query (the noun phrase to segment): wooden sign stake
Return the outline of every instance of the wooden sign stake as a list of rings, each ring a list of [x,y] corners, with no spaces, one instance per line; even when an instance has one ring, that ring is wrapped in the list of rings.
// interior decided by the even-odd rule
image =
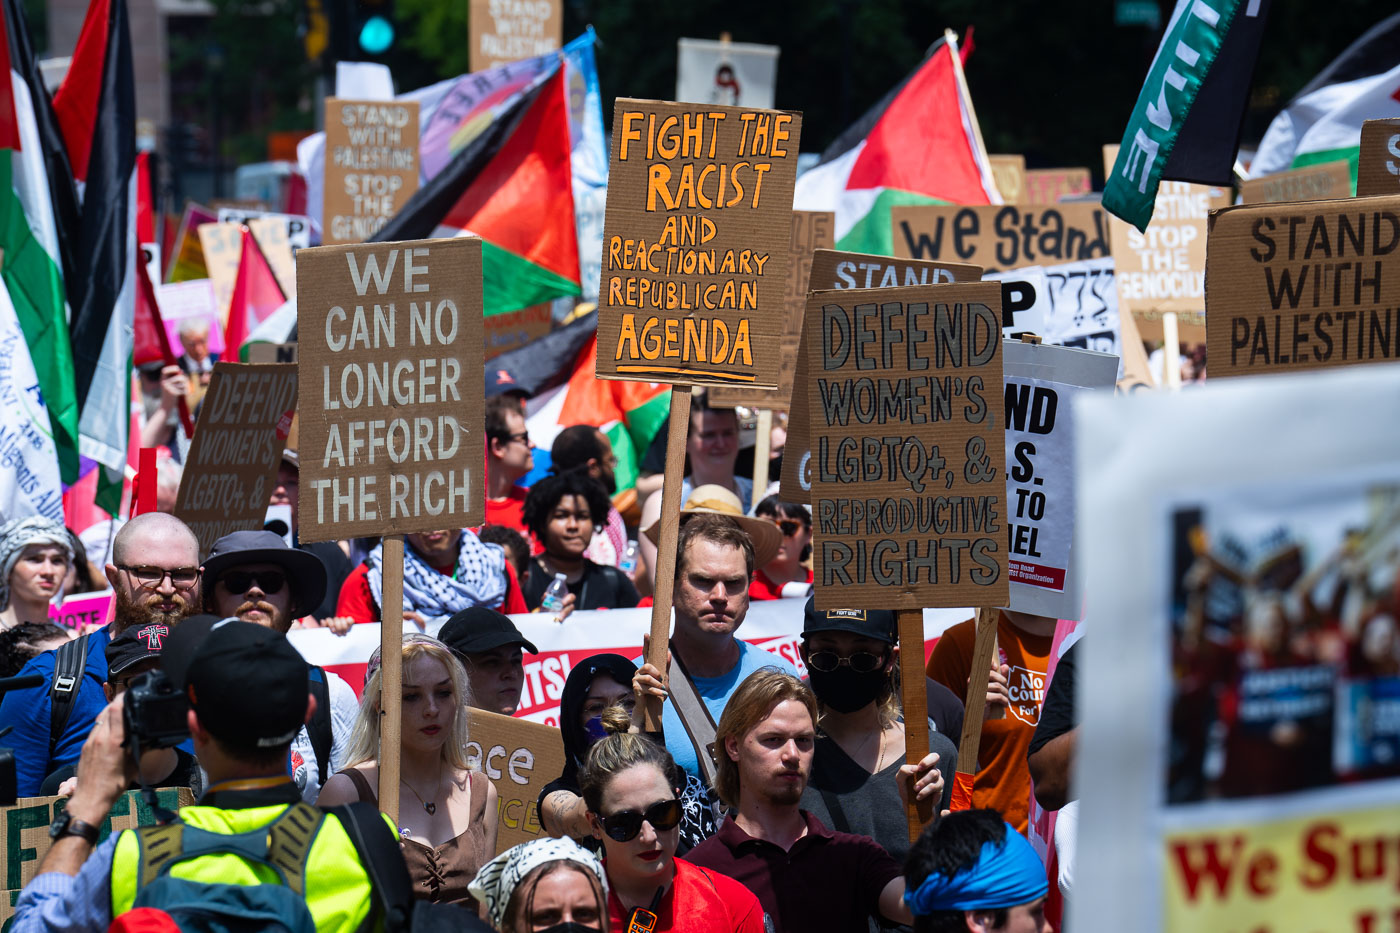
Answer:
[[[986,711],[986,696],[991,662],[996,650],[997,627],[1000,611],[994,608],[978,609],[974,650],[965,700],[965,712],[958,754],[957,770],[951,802],[951,810],[971,809],[974,777],[978,769],[977,763],[981,733]]]
[[[690,420],[692,390],[690,386],[674,385],[672,389],[662,499],[650,638],[646,661],[665,674],[668,667],[667,660],[678,535],[686,442]],[[644,696],[639,698],[643,730],[650,732],[661,732],[662,702],[656,697]]]
[[[769,484],[769,473],[771,450],[771,435],[773,419],[773,411],[765,408],[758,410],[754,451],[753,481],[754,485],[753,502],[745,504],[750,511],[762,499]]]
[[[927,686],[925,668],[923,609],[897,611],[898,634],[900,649],[900,684],[906,736],[906,763],[915,764],[929,754],[927,722]],[[932,819],[936,801],[931,798],[924,801],[911,802],[907,807],[906,813],[910,841],[916,841],[923,827]]]
[[[404,538],[398,534],[385,536],[382,541],[383,598],[381,608],[381,648],[380,741],[378,771],[378,808],[397,824],[399,812],[400,761],[401,753],[402,659]]]

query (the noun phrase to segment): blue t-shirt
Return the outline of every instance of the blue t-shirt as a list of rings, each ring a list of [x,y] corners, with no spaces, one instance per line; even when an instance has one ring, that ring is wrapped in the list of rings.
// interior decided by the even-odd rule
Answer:
[[[0,742],[14,749],[18,797],[37,796],[44,778],[60,767],[77,764],[84,743],[98,715],[108,704],[102,685],[108,677],[105,650],[111,638],[108,625],[91,633],[88,640],[86,665],[68,723],[54,750],[53,759],[49,757],[51,710],[50,692],[52,687],[56,660],[56,650],[46,651],[28,662],[20,672],[20,676],[35,674],[45,677],[41,686],[7,692],[0,701],[0,728],[7,726],[13,729]]]
[[[738,640],[741,652],[739,662],[726,674],[713,678],[692,677],[696,690],[717,724],[729,700],[740,684],[753,672],[766,667],[775,667],[794,676],[798,673],[795,667],[784,658],[742,640]],[[663,706],[662,724],[667,748],[677,763],[690,774],[702,777],[694,745],[675,711],[675,704],[667,701]],[[643,660],[639,657],[633,661],[640,666]]]

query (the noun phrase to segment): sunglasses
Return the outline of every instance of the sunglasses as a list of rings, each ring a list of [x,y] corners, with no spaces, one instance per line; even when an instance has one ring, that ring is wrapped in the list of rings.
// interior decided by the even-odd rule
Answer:
[[[255,572],[233,571],[221,576],[220,581],[231,594],[245,594],[255,583],[264,594],[271,595],[280,592],[286,582],[285,574],[279,570],[264,570]]]
[[[786,538],[794,535],[804,527],[802,522],[795,520],[774,520],[774,524],[776,524]]]
[[[629,842],[640,833],[643,822],[650,823],[655,831],[662,832],[675,828],[681,820],[682,810],[680,801],[674,798],[652,804],[643,811],[627,810],[606,817],[598,816],[607,836],[618,842]]]
[[[140,587],[147,589],[157,589],[168,575],[173,586],[178,589],[189,588],[196,584],[200,575],[200,567],[164,568],[147,566],[118,565],[120,569],[128,573]]]
[[[834,672],[844,663],[859,673],[871,673],[882,668],[886,657],[865,652],[855,652],[847,658],[831,651],[820,651],[809,654],[806,664],[810,668],[823,673]]]

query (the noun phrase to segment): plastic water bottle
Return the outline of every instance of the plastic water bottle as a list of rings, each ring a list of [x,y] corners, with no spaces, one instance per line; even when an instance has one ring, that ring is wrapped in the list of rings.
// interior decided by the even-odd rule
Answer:
[[[559,612],[563,607],[563,601],[568,592],[565,573],[556,573],[553,580],[545,591],[541,604],[541,609],[546,612]]]
[[[628,542],[619,563],[618,568],[625,574],[631,575],[636,570],[638,563],[639,547],[638,542],[634,539],[628,540]]]

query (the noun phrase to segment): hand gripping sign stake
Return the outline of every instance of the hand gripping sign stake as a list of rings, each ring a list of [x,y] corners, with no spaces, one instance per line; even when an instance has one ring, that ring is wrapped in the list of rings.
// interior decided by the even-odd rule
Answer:
[[[900,647],[900,672],[901,698],[906,726],[906,763],[914,765],[929,754],[928,734],[926,724],[928,715],[923,630],[923,609],[902,610],[897,613],[898,635]],[[935,800],[931,797],[922,801],[910,801],[905,809],[911,843],[917,839],[922,829],[933,817]]]

